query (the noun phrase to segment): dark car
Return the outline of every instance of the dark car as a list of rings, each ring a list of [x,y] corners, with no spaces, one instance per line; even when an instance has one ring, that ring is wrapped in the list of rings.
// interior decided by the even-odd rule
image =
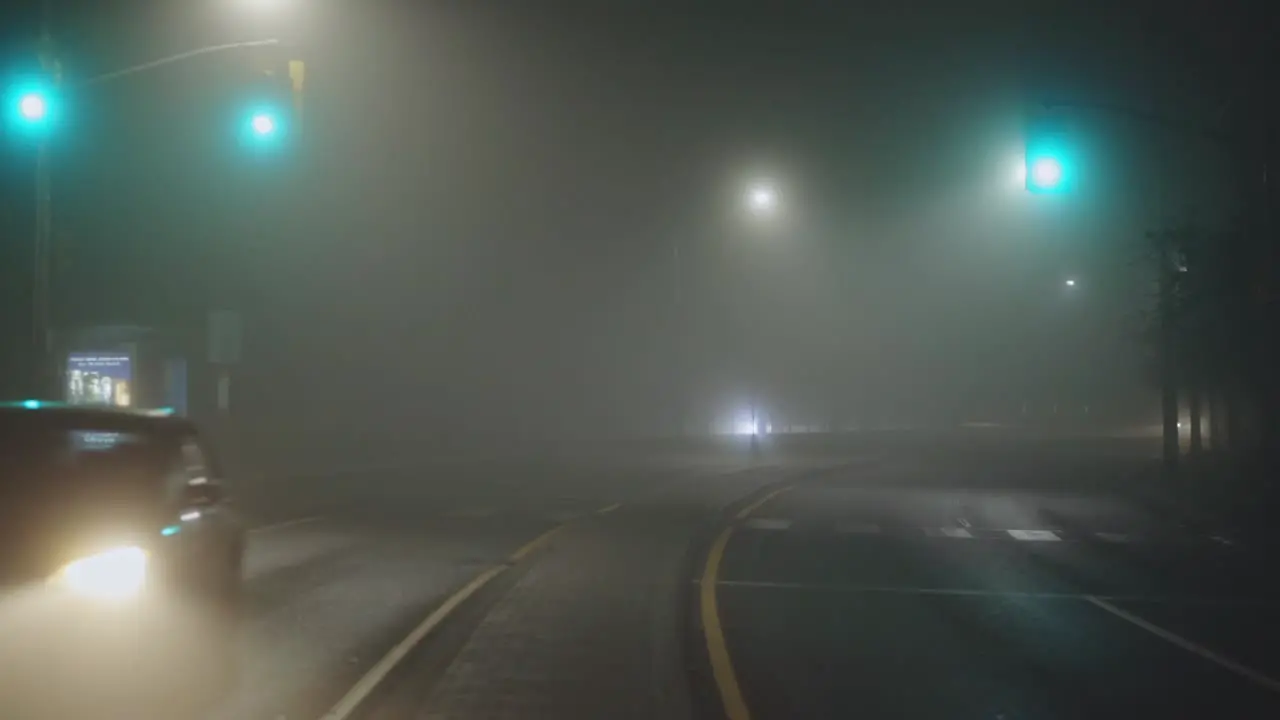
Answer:
[[[232,676],[235,628],[240,592],[244,531],[230,504],[219,462],[194,425],[184,419],[143,412],[87,409],[27,402],[0,406],[0,664],[0,715],[7,717],[70,717],[87,708],[98,713],[168,702],[178,703],[225,688]]]

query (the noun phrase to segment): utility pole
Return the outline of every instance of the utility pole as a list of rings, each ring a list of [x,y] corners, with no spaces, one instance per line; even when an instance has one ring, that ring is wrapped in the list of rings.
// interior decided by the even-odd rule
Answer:
[[[51,291],[52,226],[51,133],[43,132],[38,140],[35,174],[35,218],[32,248],[32,318],[33,394],[38,397],[51,397],[55,392],[52,350]],[[41,69],[55,88],[61,81],[61,69],[54,48],[51,25],[51,0],[41,2],[40,31],[38,52]]]
[[[1176,359],[1177,348],[1174,286],[1176,267],[1172,234],[1167,231],[1159,231],[1152,236],[1156,242],[1158,269],[1159,352],[1162,414],[1162,465],[1165,478],[1171,482],[1176,479],[1180,452],[1180,440],[1178,422],[1179,415],[1177,385],[1178,371]]]
[[[677,235],[671,238],[672,250],[672,258],[671,337],[674,356],[671,381],[672,397],[672,409],[675,435],[682,436],[684,432],[686,406],[685,339],[685,320],[683,316],[684,306],[682,293],[683,273],[680,239]]]

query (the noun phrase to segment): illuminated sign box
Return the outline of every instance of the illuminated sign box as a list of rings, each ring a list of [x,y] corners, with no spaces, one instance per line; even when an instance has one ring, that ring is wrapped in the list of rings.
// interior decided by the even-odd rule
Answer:
[[[66,384],[66,403],[74,405],[86,405],[128,407],[133,406],[133,385],[132,358],[129,354],[114,352],[78,352],[69,354],[67,361]]]

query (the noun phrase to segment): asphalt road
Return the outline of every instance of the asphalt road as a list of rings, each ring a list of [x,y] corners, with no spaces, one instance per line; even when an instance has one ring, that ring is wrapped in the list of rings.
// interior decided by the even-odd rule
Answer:
[[[1125,462],[1074,455],[1070,464],[1049,456],[988,449],[976,452],[884,456],[797,483],[735,521],[714,551],[714,610],[704,609],[716,695],[733,718],[1130,718],[1135,717],[1272,718],[1280,716],[1280,619],[1274,561],[1267,548],[1244,545],[1227,528],[1191,530],[1174,525],[1124,494]]]
[[[617,528],[637,508],[667,505],[668,514],[699,522],[706,517],[698,502],[672,501],[673,496],[731,499],[762,484],[768,473],[732,473],[744,464],[733,459],[711,463],[617,464],[462,463],[394,473],[359,473],[270,488],[243,488],[242,500],[255,528],[250,534],[245,573],[248,604],[240,636],[239,684],[207,717],[211,720],[319,719],[428,616],[467,583],[490,568],[538,569],[533,550],[549,558],[575,544],[543,548],[529,543],[557,528],[575,531],[609,520]],[[677,608],[678,570],[688,534],[657,523],[651,532],[672,547],[676,564],[662,569],[672,587],[671,608]],[[363,717],[390,710],[396,699],[382,682],[376,694],[349,717]],[[471,615],[486,613],[512,581],[467,604]],[[588,601],[600,590],[598,578],[588,577],[578,596]],[[473,628],[451,613],[448,624],[468,632]],[[433,632],[422,644],[425,653],[442,633]],[[654,518],[642,512],[641,526],[650,528]],[[517,565],[511,557],[522,552],[531,557]],[[676,625],[669,623],[672,644],[677,642]]]
[[[957,718],[1274,717],[1280,710],[1280,631],[1268,549],[1244,541],[1229,528],[1190,530],[1175,525],[1135,497],[1132,481],[1151,448],[1122,445],[1011,441],[955,442],[929,438],[780,454],[727,456],[697,463],[460,463],[408,471],[331,476],[242,489],[245,512],[253,519],[245,581],[249,600],[239,640],[239,682],[206,720],[367,720],[504,718],[933,717]]]

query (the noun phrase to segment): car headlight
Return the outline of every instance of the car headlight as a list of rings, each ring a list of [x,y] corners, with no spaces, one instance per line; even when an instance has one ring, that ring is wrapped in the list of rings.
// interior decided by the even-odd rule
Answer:
[[[53,579],[55,583],[78,594],[96,598],[111,599],[126,599],[139,595],[146,582],[148,558],[144,550],[133,545],[114,548],[71,562],[58,571]]]

